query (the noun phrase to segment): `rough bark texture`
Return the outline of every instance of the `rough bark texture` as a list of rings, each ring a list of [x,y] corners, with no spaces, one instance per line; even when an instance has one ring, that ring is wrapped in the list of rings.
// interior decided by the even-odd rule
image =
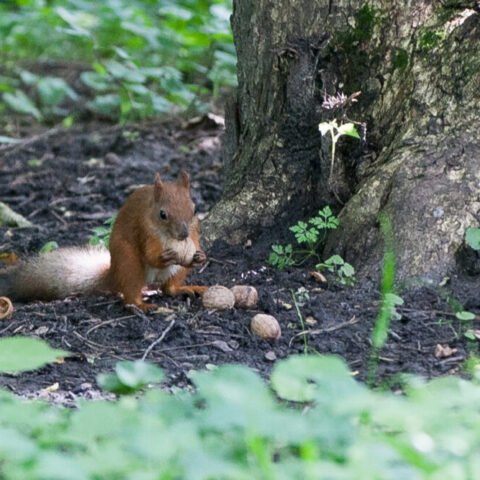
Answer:
[[[344,203],[340,215],[343,226],[329,240],[326,253],[338,252],[368,274],[380,267],[383,241],[378,228],[378,215],[383,212],[392,219],[400,277],[425,276],[435,280],[455,268],[455,255],[462,244],[466,226],[478,226],[480,217],[480,18],[477,2],[441,2],[433,0],[406,3],[400,7],[387,0],[362,1],[260,0],[235,0],[232,22],[237,45],[239,86],[237,97],[228,108],[225,159],[227,179],[224,199],[214,208],[206,224],[208,237],[220,236],[232,242],[241,242],[261,228],[277,224],[285,219],[298,218],[336,199]],[[367,124],[367,142],[360,148],[352,142],[343,142],[336,160],[335,178],[329,182],[328,171],[330,162],[328,146],[319,135],[318,124],[322,119],[346,115],[344,111],[327,112],[321,108],[325,92],[332,94],[339,91],[349,94],[361,90],[360,101],[347,111],[348,117]]]

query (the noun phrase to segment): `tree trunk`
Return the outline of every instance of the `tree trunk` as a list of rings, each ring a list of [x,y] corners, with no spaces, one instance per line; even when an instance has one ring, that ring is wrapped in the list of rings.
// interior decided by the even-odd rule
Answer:
[[[236,244],[254,236],[262,229],[294,222],[328,203],[340,210],[341,227],[327,240],[326,253],[337,252],[366,274],[379,270],[383,241],[378,224],[379,213],[386,213],[392,221],[400,277],[422,276],[437,280],[452,270],[467,227],[479,225],[480,215],[480,19],[478,2],[424,0],[397,6],[389,0],[362,1],[322,0],[234,0],[232,24],[238,55],[238,92],[226,108],[227,128],[224,153],[226,179],[224,196],[204,224],[208,240],[219,237]],[[332,178],[328,175],[331,163],[330,144],[318,131],[318,123],[333,118],[343,121],[348,118],[366,125],[365,141],[339,140]],[[352,99],[328,110],[328,100],[341,93],[349,95],[361,91],[356,104]]]

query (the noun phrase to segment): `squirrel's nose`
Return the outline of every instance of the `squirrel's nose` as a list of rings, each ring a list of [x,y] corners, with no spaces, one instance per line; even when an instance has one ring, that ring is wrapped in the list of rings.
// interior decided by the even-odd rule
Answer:
[[[180,229],[178,235],[178,240],[182,241],[186,239],[189,235],[188,227],[186,223],[184,222],[183,222],[180,227]]]

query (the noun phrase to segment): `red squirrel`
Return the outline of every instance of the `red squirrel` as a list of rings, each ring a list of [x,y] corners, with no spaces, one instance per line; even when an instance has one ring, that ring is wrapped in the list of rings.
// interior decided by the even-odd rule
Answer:
[[[113,227],[109,244],[109,251],[102,247],[67,247],[34,256],[0,273],[0,294],[21,301],[58,299],[74,294],[88,294],[105,291],[121,293],[125,304],[132,304],[145,311],[156,308],[157,305],[145,303],[142,298],[142,288],[149,283],[158,283],[166,295],[192,294],[203,294],[208,287],[196,285],[183,285],[191,268],[204,264],[207,258],[200,246],[199,224],[190,192],[190,177],[182,170],[175,182],[163,181],[157,173],[153,185],[140,187],[131,194],[119,212]],[[179,254],[187,245],[192,249],[190,256]]]

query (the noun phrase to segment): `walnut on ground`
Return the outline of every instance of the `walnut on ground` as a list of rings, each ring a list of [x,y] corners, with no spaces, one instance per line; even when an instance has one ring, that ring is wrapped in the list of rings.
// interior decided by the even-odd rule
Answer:
[[[270,315],[266,314],[257,314],[252,318],[250,327],[252,332],[253,333],[258,336],[267,340],[273,341],[278,340],[281,336],[281,329],[279,324],[276,318]]]
[[[203,294],[202,299],[203,306],[208,309],[222,310],[229,309],[233,308],[235,303],[235,298],[233,292],[229,289],[223,286],[215,285],[211,287]]]
[[[231,288],[235,298],[235,307],[239,308],[250,309],[255,308],[258,302],[258,295],[257,291],[254,287],[247,285],[237,285]]]

